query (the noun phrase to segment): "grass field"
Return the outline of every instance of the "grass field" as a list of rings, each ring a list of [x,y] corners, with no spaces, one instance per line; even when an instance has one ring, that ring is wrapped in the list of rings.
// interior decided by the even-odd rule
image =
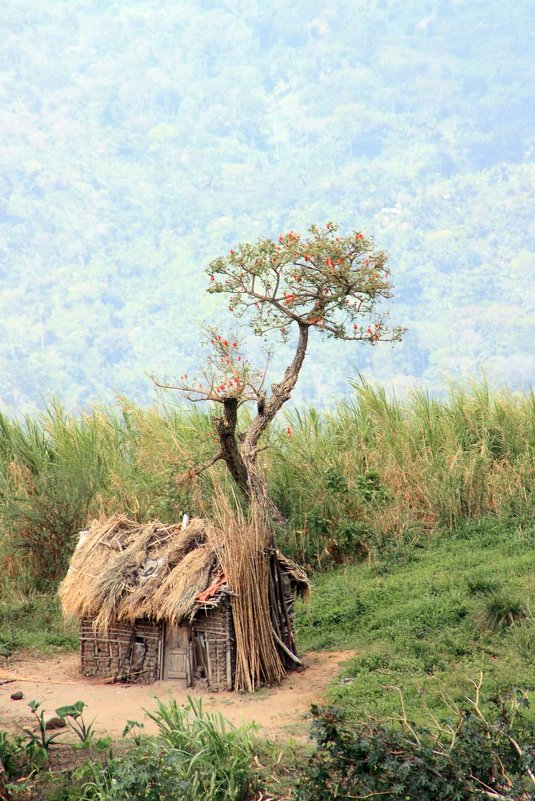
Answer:
[[[508,526],[493,520],[468,523],[446,536],[439,532],[421,548],[417,543],[390,548],[375,564],[349,565],[315,577],[311,603],[300,607],[297,619],[301,649],[355,648],[356,654],[340,677],[334,677],[329,700],[346,708],[356,717],[392,715],[400,711],[400,687],[408,710],[416,720],[429,720],[429,711],[440,717],[448,713],[447,703],[460,700],[473,691],[472,683],[483,671],[485,696],[515,688],[535,692],[535,527]]]
[[[8,657],[15,651],[23,648],[37,651],[47,654],[58,650],[73,650],[78,648],[78,627],[74,621],[64,621],[59,606],[59,599],[52,593],[40,593],[33,591],[27,594],[17,592],[12,588],[3,593],[0,598],[0,657]]]

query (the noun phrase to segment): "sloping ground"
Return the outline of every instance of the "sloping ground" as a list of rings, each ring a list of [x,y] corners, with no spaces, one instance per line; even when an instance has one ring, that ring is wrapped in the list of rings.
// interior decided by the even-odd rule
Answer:
[[[169,682],[160,681],[148,686],[126,685],[111,685],[80,677],[78,655],[70,654],[42,660],[20,656],[0,668],[0,681],[18,677],[18,681],[0,685],[0,727],[14,729],[21,724],[27,725],[30,721],[30,713],[25,703],[33,699],[43,702],[44,709],[51,713],[60,706],[82,700],[87,704],[87,719],[96,718],[97,732],[120,736],[127,720],[144,721],[144,710],[154,709],[156,697],[165,700],[172,696],[180,703],[186,702],[188,694],[202,697],[206,711],[216,711],[235,724],[255,721],[263,735],[271,739],[304,738],[308,732],[308,725],[304,717],[312,703],[320,701],[325,694],[328,684],[338,672],[340,665],[351,657],[352,653],[337,652],[317,653],[304,656],[307,669],[302,673],[291,673],[281,686],[269,690],[263,689],[252,695],[223,692],[189,692]],[[24,694],[24,700],[12,701],[9,696],[19,688]],[[145,721],[147,733],[153,731],[152,721]]]
[[[415,542],[390,548],[376,565],[351,565],[314,578],[311,605],[299,607],[297,624],[302,648],[353,648],[356,655],[332,684],[328,699],[344,706],[358,717],[390,715],[400,712],[400,687],[409,713],[416,719],[428,720],[427,709],[439,716],[448,715],[447,700],[458,701],[474,693],[472,683],[483,671],[483,693],[488,698],[497,692],[520,688],[535,693],[535,528],[511,524],[510,528],[494,520],[470,523],[456,532],[439,533],[424,547]]]

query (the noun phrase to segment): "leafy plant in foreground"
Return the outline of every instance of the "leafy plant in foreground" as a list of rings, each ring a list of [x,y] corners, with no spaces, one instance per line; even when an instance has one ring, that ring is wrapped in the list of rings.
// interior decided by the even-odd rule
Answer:
[[[253,782],[251,764],[254,752],[254,743],[250,730],[235,728],[220,715],[203,712],[201,702],[190,698],[186,707],[179,706],[173,699],[166,705],[159,700],[156,711],[147,714],[157,725],[160,734],[155,738],[134,737],[135,747],[126,753],[111,760],[107,766],[94,765],[92,778],[83,785],[81,798],[85,801],[142,801],[244,801],[249,797]],[[130,721],[124,731],[136,728],[139,724]]]
[[[319,746],[300,776],[296,797],[300,801],[348,801],[379,796],[388,801],[480,801],[491,798],[507,801],[531,801],[535,792],[535,723],[524,717],[522,707],[528,704],[526,698],[520,694],[494,702],[492,713],[483,713],[480,701],[481,678],[475,686],[475,698],[456,711],[454,719],[440,725],[437,720],[429,727],[417,726],[407,718],[402,699],[402,713],[394,720],[379,721],[371,719],[359,724],[351,723],[338,709],[313,707],[313,736]]]
[[[93,730],[94,719],[89,725],[84,721],[83,712],[85,705],[84,701],[78,701],[73,704],[64,706],[56,709],[56,715],[65,720],[70,729],[74,732],[84,746],[88,747],[92,744],[93,736]]]
[[[50,734],[46,727],[46,723],[43,709],[38,714],[37,710],[41,707],[41,703],[33,700],[27,704],[35,720],[36,728],[34,729],[23,727],[24,732],[28,738],[28,745],[33,745],[38,747],[46,753],[52,743],[64,733],[63,731],[57,732]]]

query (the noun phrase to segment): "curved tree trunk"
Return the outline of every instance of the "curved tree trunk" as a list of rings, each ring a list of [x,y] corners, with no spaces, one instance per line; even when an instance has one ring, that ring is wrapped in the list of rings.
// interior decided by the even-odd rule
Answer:
[[[284,522],[284,517],[276,505],[269,497],[267,484],[258,467],[258,444],[261,436],[273,420],[286,401],[290,399],[306,354],[309,326],[301,323],[299,327],[299,338],[294,358],[286,370],[283,379],[280,383],[272,385],[272,393],[247,430],[243,435],[237,435],[238,411],[238,398],[225,398],[223,404],[223,416],[215,419],[215,425],[221,445],[221,453],[220,458],[224,460],[233,478],[246,500],[251,504],[255,504],[277,522]]]

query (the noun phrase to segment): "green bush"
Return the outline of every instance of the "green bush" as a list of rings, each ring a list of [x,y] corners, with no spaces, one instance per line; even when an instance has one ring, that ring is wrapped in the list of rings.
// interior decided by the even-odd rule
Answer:
[[[512,597],[508,597],[503,594],[492,594],[486,600],[480,616],[480,620],[483,627],[496,632],[507,628],[526,619],[528,612],[524,603],[519,599]]]
[[[521,705],[526,703],[525,698],[518,693],[515,697],[494,703],[492,714],[482,714],[477,695],[474,701],[458,711],[454,718],[440,725],[422,726],[408,720],[403,709],[396,722],[371,720],[358,724],[351,722],[338,709],[313,707],[312,732],[318,746],[300,775],[296,797],[300,801],[346,801],[379,797],[389,801],[480,801],[490,798],[503,799],[507,801],[528,801],[535,796],[535,724],[526,720]]]
[[[250,729],[235,728],[220,715],[203,712],[201,702],[190,698],[186,707],[179,706],[173,699],[167,705],[159,701],[156,711],[148,715],[157,725],[159,732],[156,738],[139,738],[136,746],[125,754],[113,759],[105,766],[93,765],[93,777],[82,786],[80,798],[84,801],[179,801],[247,801],[253,788],[253,775],[251,764],[254,752],[254,741]]]

